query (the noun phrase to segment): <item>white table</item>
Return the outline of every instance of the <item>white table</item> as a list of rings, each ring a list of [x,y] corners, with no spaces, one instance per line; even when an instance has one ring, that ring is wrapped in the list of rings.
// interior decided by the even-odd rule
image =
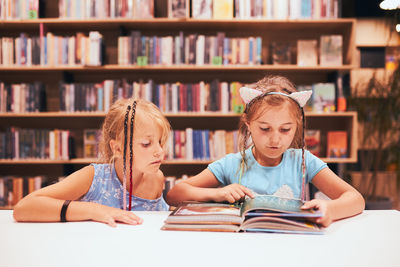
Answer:
[[[159,230],[169,212],[137,212],[144,220],[144,224],[139,226],[131,226],[120,224],[115,229],[104,224],[91,222],[49,223],[15,223],[12,217],[12,210],[0,210],[0,267],[27,266],[53,267],[58,266],[97,266],[117,267],[134,266],[242,266],[364,266],[400,267],[400,212],[392,210],[380,211],[365,211],[360,215],[333,223],[326,231],[325,235],[305,235],[242,233],[180,232]]]

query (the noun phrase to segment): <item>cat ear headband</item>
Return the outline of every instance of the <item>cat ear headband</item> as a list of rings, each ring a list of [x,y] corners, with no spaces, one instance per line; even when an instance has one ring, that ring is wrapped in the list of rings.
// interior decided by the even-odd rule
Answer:
[[[312,94],[311,90],[304,91],[287,94],[280,92],[270,92],[264,93],[261,91],[246,87],[241,87],[239,91],[240,91],[240,95],[243,100],[246,104],[247,105],[249,105],[251,101],[261,96],[261,95],[265,96],[266,95],[275,95],[273,94],[286,96],[296,101],[296,102],[302,109]]]

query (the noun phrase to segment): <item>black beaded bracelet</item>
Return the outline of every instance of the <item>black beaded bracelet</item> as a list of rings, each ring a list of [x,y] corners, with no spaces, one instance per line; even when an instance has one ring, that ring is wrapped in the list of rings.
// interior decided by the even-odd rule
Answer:
[[[68,206],[71,202],[73,200],[65,200],[61,209],[60,216],[60,221],[63,222],[67,222],[66,217],[66,213]]]

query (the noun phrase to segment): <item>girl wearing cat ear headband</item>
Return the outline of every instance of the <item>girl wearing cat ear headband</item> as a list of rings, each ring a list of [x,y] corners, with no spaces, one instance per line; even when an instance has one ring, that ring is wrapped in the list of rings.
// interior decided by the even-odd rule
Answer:
[[[268,76],[261,80],[251,87],[241,87],[240,94],[247,107],[240,120],[239,131],[239,153],[227,155],[223,158],[212,163],[201,173],[176,185],[168,194],[166,201],[173,206],[185,200],[227,202],[233,203],[247,196],[252,197],[256,194],[265,194],[306,200],[306,184],[311,182],[321,191],[333,200],[319,200],[315,199],[305,202],[303,209],[319,209],[323,215],[316,222],[327,227],[333,220],[354,215],[361,212],[364,208],[364,199],[356,190],[332,172],[324,162],[305,149],[304,138],[305,121],[303,107],[311,95],[311,91],[297,92],[293,84],[286,77],[276,76]]]

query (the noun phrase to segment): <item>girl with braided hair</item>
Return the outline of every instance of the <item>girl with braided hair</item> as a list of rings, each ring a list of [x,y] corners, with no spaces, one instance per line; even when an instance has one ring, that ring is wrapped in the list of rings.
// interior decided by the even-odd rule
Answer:
[[[114,227],[119,222],[135,225],[143,222],[130,210],[168,210],[168,206],[162,196],[165,177],[159,168],[164,157],[163,146],[167,141],[170,130],[170,124],[155,105],[145,100],[127,99],[120,99],[113,104],[106,116],[103,124],[101,141],[99,145],[100,155],[99,163],[87,166],[73,173],[61,181],[32,193],[21,200],[14,208],[14,218],[18,221],[74,221],[91,220],[106,223]]]
[[[239,153],[227,155],[221,159],[209,164],[208,168],[197,175],[174,186],[167,195],[167,202],[172,205],[177,205],[182,202],[190,200],[199,201],[209,201],[233,203],[247,197],[253,197],[257,194],[264,194],[306,200],[306,184],[311,182],[332,200],[325,200],[315,199],[305,202],[303,209],[319,209],[323,215],[315,221],[324,226],[328,226],[332,221],[360,213],[364,208],[364,200],[360,193],[344,181],[328,168],[327,164],[305,149],[304,136],[305,123],[303,107],[311,95],[311,91],[297,92],[296,88],[287,78],[280,76],[268,76],[249,87],[242,87],[239,93],[246,104],[246,108],[240,119],[239,130]]]

